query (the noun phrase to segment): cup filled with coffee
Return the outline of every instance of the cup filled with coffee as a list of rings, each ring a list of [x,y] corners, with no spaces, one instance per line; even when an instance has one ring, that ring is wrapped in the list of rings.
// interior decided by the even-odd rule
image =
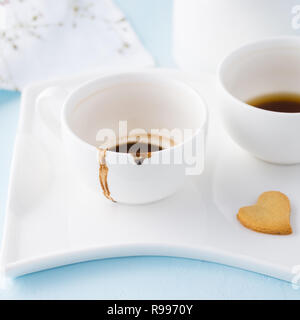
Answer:
[[[235,50],[222,61],[218,70],[218,90],[220,113],[225,127],[231,137],[236,143],[256,157],[268,162],[280,164],[293,164],[300,163],[300,147],[299,143],[300,131],[300,37],[278,37],[247,44]]]
[[[76,89],[67,96],[60,112],[59,127],[60,134],[70,165],[74,167],[74,172],[81,177],[84,184],[111,201],[120,203],[135,204],[142,204],[162,199],[172,194],[182,186],[187,175],[201,174],[204,166],[205,146],[205,139],[207,123],[207,112],[205,103],[199,93],[190,84],[151,72],[133,72],[106,76],[89,82]],[[37,102],[37,109],[41,110],[46,109],[55,102],[48,103],[54,96],[58,95],[59,88],[50,88],[41,94]],[[54,126],[44,117],[44,121],[49,127]]]

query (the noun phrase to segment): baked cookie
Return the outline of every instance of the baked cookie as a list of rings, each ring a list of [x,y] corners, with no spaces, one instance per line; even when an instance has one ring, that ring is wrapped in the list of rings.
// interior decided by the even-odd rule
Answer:
[[[237,217],[241,224],[246,227],[252,230],[259,232],[270,234],[274,234],[287,235],[292,233],[292,229],[290,225],[290,202],[287,196],[282,193],[278,191],[268,191],[260,195],[256,204],[251,206],[242,207],[238,212]]]

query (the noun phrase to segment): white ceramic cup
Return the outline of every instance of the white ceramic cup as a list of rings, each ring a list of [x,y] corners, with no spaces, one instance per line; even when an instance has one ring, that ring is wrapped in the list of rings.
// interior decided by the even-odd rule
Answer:
[[[281,37],[264,40],[245,45],[234,51],[223,60],[218,71],[218,87],[220,111],[224,124],[229,134],[236,143],[255,156],[265,161],[280,164],[294,164],[300,162],[300,113],[289,113],[268,111],[251,106],[246,103],[250,99],[266,94],[283,92],[300,93],[300,37]]]
[[[146,71],[105,76],[87,83],[76,89],[66,98],[61,110],[61,115],[59,121],[47,116],[49,109],[54,107],[56,97],[63,95],[60,88],[49,88],[42,92],[37,101],[37,107],[44,121],[54,132],[59,130],[62,137],[64,147],[67,152],[70,165],[75,165],[76,171],[88,186],[103,197],[103,193],[99,181],[99,132],[113,131],[119,139],[123,137],[119,133],[120,121],[127,121],[127,128],[129,135],[132,129],[145,130],[148,134],[153,129],[188,129],[191,134],[177,139],[174,146],[151,154],[151,158],[146,158],[141,165],[137,165],[132,155],[125,153],[119,153],[107,150],[105,159],[108,170],[107,182],[112,199],[119,203],[138,204],[151,202],[162,199],[174,193],[182,185],[187,174],[201,174],[204,164],[204,146],[207,118],[207,113],[204,101],[197,91],[186,83]],[[182,161],[178,161],[183,152],[186,158]],[[193,149],[192,153],[183,151],[189,149]],[[176,158],[177,162],[167,160]]]

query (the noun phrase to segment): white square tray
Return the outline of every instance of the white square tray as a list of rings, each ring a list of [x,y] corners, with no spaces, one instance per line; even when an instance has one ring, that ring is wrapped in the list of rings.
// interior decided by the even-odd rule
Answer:
[[[300,211],[300,166],[278,166],[265,163],[252,157],[235,145],[223,130],[217,117],[214,78],[205,74],[197,76],[187,76],[175,70],[154,70],[150,71],[196,83],[208,102],[210,117],[205,171],[200,177],[191,177],[183,189],[172,197],[153,204],[141,206],[128,206],[110,203],[100,195],[83,188],[75,173],[69,171],[61,144],[41,122],[35,111],[35,100],[39,93],[49,86],[56,85],[74,87],[100,75],[87,76],[38,84],[28,87],[22,95],[20,119],[16,140],[12,165],[1,263],[1,267],[7,276],[13,277],[40,270],[87,260],[121,256],[154,255],[185,257],[213,261],[254,271],[290,281],[294,278],[293,267],[300,264]],[[287,236],[267,235],[253,232],[240,225],[236,218],[237,211],[242,206],[254,203],[260,193],[269,190],[280,190],[289,196],[292,206],[291,222],[294,234]]]

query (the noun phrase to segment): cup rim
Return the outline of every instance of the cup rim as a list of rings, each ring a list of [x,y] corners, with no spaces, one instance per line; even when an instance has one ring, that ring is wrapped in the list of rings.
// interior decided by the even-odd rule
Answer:
[[[237,103],[247,109],[253,112],[258,112],[267,114],[271,114],[274,116],[287,117],[291,117],[295,118],[295,116],[300,117],[300,112],[296,113],[292,113],[273,111],[254,107],[238,98],[229,91],[225,86],[223,77],[224,69],[225,65],[230,62],[241,54],[247,52],[254,51],[257,49],[269,49],[273,47],[277,47],[280,43],[284,46],[295,44],[300,48],[300,36],[279,36],[275,37],[266,38],[261,40],[248,42],[237,48],[232,51],[223,58],[219,64],[217,70],[217,80],[219,86],[226,95],[232,99]]]
[[[190,141],[204,130],[207,124],[208,118],[207,104],[205,100],[198,90],[191,84],[183,80],[174,79],[166,75],[156,74],[145,71],[135,71],[131,72],[125,72],[115,73],[108,75],[101,76],[95,79],[86,82],[72,91],[67,97],[63,105],[61,116],[61,123],[68,132],[76,141],[92,150],[97,150],[97,148],[83,139],[73,131],[69,124],[67,112],[74,104],[77,95],[84,90],[98,83],[100,84],[96,91],[105,89],[113,85],[122,82],[122,79],[127,80],[126,79],[137,77],[147,77],[147,79],[153,79],[157,83],[173,83],[193,92],[199,100],[199,107],[201,107],[203,112],[203,117],[200,124],[191,137],[184,141],[169,148],[153,152],[152,154],[174,151]],[[107,154],[114,155],[120,157],[124,156],[129,157],[129,153],[119,153],[115,151],[106,150]]]

